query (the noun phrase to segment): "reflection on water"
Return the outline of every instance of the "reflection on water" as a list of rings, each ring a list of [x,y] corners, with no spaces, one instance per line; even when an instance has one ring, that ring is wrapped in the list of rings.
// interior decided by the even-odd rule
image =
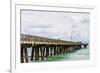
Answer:
[[[89,48],[85,48],[77,50],[76,51],[64,54],[52,56],[49,56],[46,60],[46,58],[42,61],[63,61],[67,60],[65,61],[70,60],[88,60],[89,58]],[[29,60],[30,60],[31,52],[31,48],[28,48],[28,52]],[[29,62],[36,62],[34,60],[32,61]]]

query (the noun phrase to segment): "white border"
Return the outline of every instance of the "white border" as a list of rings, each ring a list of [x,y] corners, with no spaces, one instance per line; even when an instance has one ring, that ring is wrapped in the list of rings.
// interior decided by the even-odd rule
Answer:
[[[69,7],[65,6],[67,7],[60,6],[56,7],[58,6],[50,6],[34,5],[27,5],[15,4],[17,5],[13,4],[15,5],[12,4],[13,8],[12,6],[12,23],[11,21],[12,25],[11,27],[12,31],[12,36],[11,34],[12,38],[11,37],[12,41],[12,45],[11,48],[12,48],[14,49],[11,49],[11,71],[13,72],[17,72],[19,73],[21,70],[21,72],[30,71],[35,71],[33,72],[37,71],[48,70],[60,69],[75,68],[84,67],[93,66],[95,64],[94,61],[95,60],[94,57],[95,59],[94,52],[95,52],[94,49],[94,14],[95,12],[93,8],[86,8],[78,7],[80,8],[75,7],[77,8],[73,7]],[[20,61],[20,54],[17,52],[20,52],[20,13],[20,9],[24,9],[39,10],[48,10],[61,11],[65,11],[80,12],[89,12],[90,14],[90,48],[93,48],[90,51],[90,60],[78,61],[68,61],[54,62],[50,63],[52,62],[39,63],[35,63],[21,64]],[[19,48],[19,49],[14,50],[16,49],[14,48]],[[16,37],[16,41],[15,39]]]

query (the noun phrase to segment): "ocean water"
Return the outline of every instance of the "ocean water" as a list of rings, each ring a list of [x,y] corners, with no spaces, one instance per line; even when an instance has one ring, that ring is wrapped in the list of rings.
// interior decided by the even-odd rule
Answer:
[[[52,56],[48,56],[50,57],[43,59],[45,60],[40,61],[42,60],[38,61],[39,62],[52,61],[70,61],[74,60],[72,61],[77,60],[88,60],[89,58],[89,53],[90,55],[89,51],[90,53],[89,48],[83,48],[78,50],[77,50],[73,52],[71,52],[64,54]],[[32,49],[30,48],[28,48],[29,63],[30,62],[38,62],[33,60],[33,61],[30,60],[31,52]]]

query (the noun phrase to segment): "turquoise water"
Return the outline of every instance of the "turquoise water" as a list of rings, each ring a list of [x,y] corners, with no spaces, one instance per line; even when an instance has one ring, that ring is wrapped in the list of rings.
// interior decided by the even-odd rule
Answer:
[[[89,48],[81,48],[83,49],[76,50],[76,51],[64,54],[52,56],[48,56],[50,57],[44,59],[43,61],[66,61],[71,60],[69,61],[74,60],[88,60],[89,58]],[[28,51],[29,60],[30,60],[31,52],[31,48],[29,48]],[[36,62],[34,61],[29,61],[32,62]],[[41,61],[41,60],[40,59],[40,61]]]

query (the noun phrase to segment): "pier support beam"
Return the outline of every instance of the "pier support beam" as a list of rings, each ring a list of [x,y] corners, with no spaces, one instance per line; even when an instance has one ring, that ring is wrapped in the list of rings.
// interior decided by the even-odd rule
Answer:
[[[28,57],[27,48],[21,48],[21,63],[28,63]]]
[[[46,46],[46,57],[50,56],[49,55],[49,46]]]
[[[27,64],[28,62],[28,55],[27,48],[24,49],[25,53],[25,58]]]
[[[43,60],[46,56],[45,52],[46,48],[44,45],[43,52]]]
[[[54,48],[54,55],[56,55],[56,46],[52,47]]]
[[[44,58],[45,47],[43,46],[40,47],[41,55],[41,60],[45,59]]]
[[[39,60],[39,47],[37,46],[35,46],[35,60]]]
[[[31,60],[33,60],[34,54],[34,47],[32,47],[31,58]]]
[[[21,63],[24,63],[24,50],[25,49],[21,48]]]
[[[66,46],[66,54],[68,51],[68,46]]]
[[[50,49],[50,53],[51,57],[53,54],[52,53],[53,49],[51,45]]]
[[[88,45],[84,45],[84,48],[88,47],[86,46]]]

